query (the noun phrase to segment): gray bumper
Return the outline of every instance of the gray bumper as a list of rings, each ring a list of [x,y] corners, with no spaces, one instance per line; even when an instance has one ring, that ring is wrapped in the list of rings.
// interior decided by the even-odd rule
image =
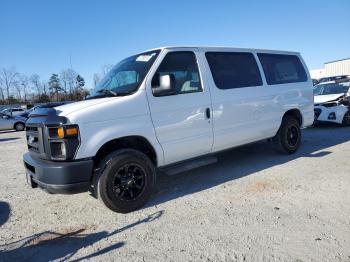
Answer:
[[[27,180],[31,185],[33,187],[39,186],[39,187],[44,189],[51,193],[70,194],[78,193],[88,191],[90,186],[93,169],[93,160],[76,161],[68,162],[57,162],[31,158],[30,152],[23,155],[24,166],[26,170]]]

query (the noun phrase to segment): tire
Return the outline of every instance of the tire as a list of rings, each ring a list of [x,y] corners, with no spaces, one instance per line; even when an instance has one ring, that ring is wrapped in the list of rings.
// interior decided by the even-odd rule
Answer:
[[[279,151],[286,154],[291,154],[295,153],[298,149],[300,145],[301,141],[301,136],[300,125],[297,119],[293,117],[289,116],[285,116],[282,121],[282,123],[279,130],[274,139],[276,141]]]
[[[348,110],[345,114],[342,121],[342,125],[345,126],[350,126],[350,110]]]
[[[25,127],[25,124],[23,122],[19,122],[14,125],[14,129],[17,131],[24,131]]]
[[[113,211],[121,213],[126,213],[131,212],[140,208],[149,200],[156,182],[156,171],[154,166],[150,159],[144,154],[138,151],[131,149],[123,149],[110,154],[102,160],[99,166],[100,173],[99,173],[95,183],[96,195],[107,207]]]

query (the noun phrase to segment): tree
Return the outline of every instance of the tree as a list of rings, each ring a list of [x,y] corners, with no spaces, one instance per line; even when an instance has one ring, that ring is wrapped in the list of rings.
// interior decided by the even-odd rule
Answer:
[[[99,74],[95,73],[93,76],[93,82],[95,88],[97,84],[100,80],[100,78]]]
[[[34,74],[30,76],[29,80],[30,82],[33,86],[37,93],[40,99],[40,95],[42,94],[42,89],[40,81],[40,76],[38,74]]]
[[[0,76],[1,82],[3,86],[7,96],[8,102],[11,94],[11,90],[15,88],[18,83],[18,74],[15,68],[8,69],[4,68],[2,68],[2,69],[0,72]]]
[[[83,77],[82,77],[78,74],[76,78],[77,86],[78,89],[83,89],[85,85],[85,81]]]
[[[4,93],[4,84],[2,78],[0,78],[0,97],[1,101],[4,101],[5,100]]]
[[[29,82],[28,77],[24,75],[20,75],[20,84],[23,91],[24,104],[25,103],[27,102],[27,98],[29,89]]]
[[[110,70],[115,66],[111,64],[106,64],[104,65],[103,65],[101,69],[103,70],[101,70],[102,72],[102,78],[108,74]]]
[[[59,92],[63,91],[63,90],[60,83],[59,76],[56,74],[52,74],[49,80],[48,85],[49,83],[49,88],[52,93],[56,94],[56,99],[58,102],[59,98]]]

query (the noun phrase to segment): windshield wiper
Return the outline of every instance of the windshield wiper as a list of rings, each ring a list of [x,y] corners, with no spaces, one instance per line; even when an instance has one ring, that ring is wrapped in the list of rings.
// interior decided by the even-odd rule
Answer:
[[[100,89],[102,90],[98,90],[97,93],[107,94],[113,96],[118,96],[118,93],[115,92],[111,90],[107,89]]]

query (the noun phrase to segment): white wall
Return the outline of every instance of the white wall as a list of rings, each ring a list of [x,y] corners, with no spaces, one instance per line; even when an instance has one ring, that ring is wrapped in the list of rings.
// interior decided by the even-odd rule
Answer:
[[[327,76],[346,75],[350,75],[350,58],[348,59],[343,60],[327,63],[325,63],[325,75]]]

